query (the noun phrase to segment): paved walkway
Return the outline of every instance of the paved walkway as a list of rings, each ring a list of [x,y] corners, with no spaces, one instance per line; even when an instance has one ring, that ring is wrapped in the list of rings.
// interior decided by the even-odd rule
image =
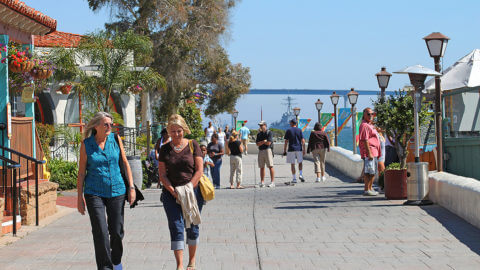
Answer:
[[[282,157],[275,156],[275,167],[278,181],[276,188],[253,188],[254,183],[258,182],[258,169],[255,165],[256,157],[250,155],[244,158],[244,185],[252,187],[242,190],[218,189],[216,199],[205,206],[202,218],[200,244],[198,254],[198,269],[404,269],[480,269],[480,230],[437,205],[423,207],[401,206],[402,201],[389,201],[380,196],[373,198],[362,197],[362,185],[353,183],[331,168],[327,168],[330,176],[326,183],[314,183],[313,164],[306,160],[303,169],[308,182],[291,187],[282,184],[290,178],[289,166],[285,164]],[[75,212],[65,216],[11,244],[0,248],[0,269],[38,270],[95,269],[92,238],[88,218]],[[169,248],[169,236],[165,214],[159,200],[160,190],[151,189],[144,192],[146,199],[136,209],[126,209],[126,235],[124,240],[125,252],[123,261],[127,269],[176,269],[173,255]],[[222,185],[227,187],[229,166],[226,157],[222,170]]]

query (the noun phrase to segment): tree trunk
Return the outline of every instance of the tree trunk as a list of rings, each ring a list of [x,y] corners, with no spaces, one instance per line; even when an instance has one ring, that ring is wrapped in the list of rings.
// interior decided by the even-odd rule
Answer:
[[[150,121],[152,124],[152,117],[150,107],[150,98],[149,91],[142,91],[141,94],[141,119],[142,127],[144,127],[146,126],[148,121]]]

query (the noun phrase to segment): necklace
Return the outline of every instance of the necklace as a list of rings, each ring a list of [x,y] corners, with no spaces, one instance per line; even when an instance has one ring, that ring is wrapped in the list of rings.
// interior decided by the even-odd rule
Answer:
[[[178,152],[182,150],[183,148],[183,144],[181,141],[180,146],[178,146],[178,147],[173,144],[173,141],[172,143],[174,150]]]

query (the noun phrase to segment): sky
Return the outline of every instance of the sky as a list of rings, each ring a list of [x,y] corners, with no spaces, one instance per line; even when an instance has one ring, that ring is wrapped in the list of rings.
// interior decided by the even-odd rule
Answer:
[[[378,85],[374,75],[384,65],[390,73],[408,66],[419,64],[433,69],[433,60],[429,55],[423,38],[432,32],[440,32],[450,38],[442,64],[445,69],[476,48],[480,48],[480,37],[478,33],[480,1],[476,0],[453,1],[449,0],[408,0],[398,1],[370,0],[366,1],[350,0],[329,1],[323,0],[243,0],[232,10],[231,23],[228,34],[224,39],[224,45],[230,56],[231,61],[250,68],[251,88],[262,89],[349,89],[353,87],[357,90],[378,90]],[[101,29],[110,18],[109,10],[104,9],[96,13],[89,10],[87,0],[24,0],[26,4],[37,9],[58,21],[57,30],[82,34]],[[264,120],[271,122],[278,120],[285,109],[282,103],[283,96],[246,96],[238,100],[239,119],[248,119],[250,124],[260,122],[260,105],[263,109]],[[325,104],[322,112],[334,112],[328,96],[296,96],[296,106],[302,107],[301,118],[316,118],[315,102],[319,97]],[[409,84],[407,75],[393,74],[387,90],[395,90]],[[359,97],[358,108],[367,107],[374,96]],[[222,115],[216,118],[222,123],[230,122],[231,116]]]

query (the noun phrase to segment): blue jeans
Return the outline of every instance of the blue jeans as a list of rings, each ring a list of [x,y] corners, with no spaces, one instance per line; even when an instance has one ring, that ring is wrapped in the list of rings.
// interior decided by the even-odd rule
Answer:
[[[123,252],[122,240],[124,236],[124,213],[125,195],[109,198],[105,198],[88,194],[84,195],[88,212],[90,218],[92,229],[97,267],[100,270],[109,269],[113,269],[113,265],[120,264]]]
[[[220,187],[220,170],[222,163],[222,159],[217,159],[219,160],[214,161],[214,167],[211,167],[211,170],[212,180],[215,187]]]
[[[163,190],[160,199],[163,204],[164,209],[167,217],[171,240],[171,250],[183,250],[185,245],[184,242],[185,240],[184,233],[186,230],[187,238],[187,245],[197,245],[199,241],[199,226],[191,224],[190,228],[186,228],[181,206],[176,201],[172,194],[164,189]],[[195,187],[195,193],[199,210],[201,212],[204,202],[204,200],[201,194],[199,186]]]

